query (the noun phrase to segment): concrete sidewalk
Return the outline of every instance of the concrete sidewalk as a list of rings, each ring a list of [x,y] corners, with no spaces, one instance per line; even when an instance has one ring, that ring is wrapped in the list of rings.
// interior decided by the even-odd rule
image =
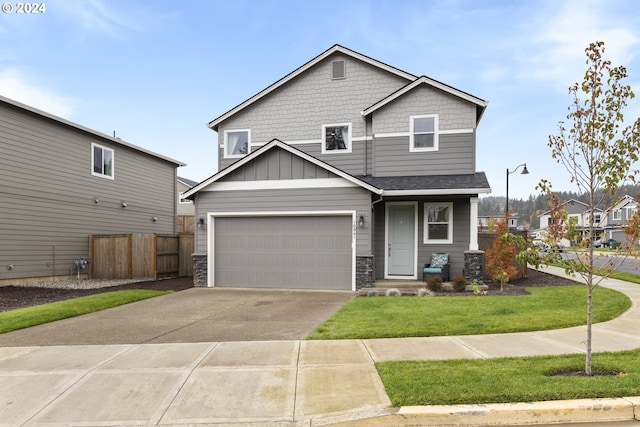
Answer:
[[[153,425],[171,426],[232,425],[312,426],[319,425],[510,425],[539,423],[634,420],[634,409],[640,406],[640,397],[495,405],[471,405],[392,408],[374,366],[374,362],[390,360],[425,360],[584,353],[585,327],[577,327],[554,331],[476,336],[332,341],[274,341],[82,346],[0,347],[0,426],[98,426]],[[603,285],[624,292],[633,300],[632,308],[617,319],[594,325],[594,352],[640,348],[640,285],[609,279]],[[564,274],[560,269],[546,269],[550,272]]]

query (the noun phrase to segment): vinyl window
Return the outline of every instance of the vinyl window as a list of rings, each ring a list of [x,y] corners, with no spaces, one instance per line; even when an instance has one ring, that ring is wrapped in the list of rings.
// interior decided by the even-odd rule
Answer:
[[[420,116],[411,116],[410,121],[410,152],[438,151],[439,142],[438,133],[438,115],[422,115]]]
[[[351,142],[351,123],[344,124],[337,124],[323,125],[322,130],[322,154],[337,153],[351,153],[352,149]]]
[[[244,156],[250,152],[250,130],[229,130],[224,132],[224,158],[236,158]]]
[[[92,175],[110,179],[114,179],[114,150],[94,143],[92,143]]]
[[[424,244],[432,244],[453,243],[453,203],[425,203],[424,208]]]

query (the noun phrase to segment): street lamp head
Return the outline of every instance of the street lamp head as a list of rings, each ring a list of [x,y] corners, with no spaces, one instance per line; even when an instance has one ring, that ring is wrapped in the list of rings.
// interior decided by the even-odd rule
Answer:
[[[524,164],[524,168],[522,172],[520,173],[523,174],[529,174],[529,172],[527,168],[526,163]]]

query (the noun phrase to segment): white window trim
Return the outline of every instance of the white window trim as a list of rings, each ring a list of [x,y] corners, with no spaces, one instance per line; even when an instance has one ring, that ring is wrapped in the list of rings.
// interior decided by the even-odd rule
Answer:
[[[423,221],[423,244],[453,244],[453,202],[429,202],[424,204]],[[431,206],[447,206],[449,215],[448,222],[448,239],[428,239],[428,208]]]
[[[614,220],[621,220],[622,218],[622,213],[620,209],[617,209],[613,211],[612,218]]]
[[[102,145],[94,143],[91,143],[91,175],[99,177],[114,180],[115,178],[115,153],[114,149],[106,147]],[[100,148],[103,152],[107,151],[111,151],[112,160],[111,175],[107,175],[103,173],[96,173],[94,170],[94,160],[95,162],[94,155],[95,149],[96,147]],[[104,159],[104,153],[103,156]]]
[[[321,154],[333,154],[348,153],[352,153],[352,123],[335,123],[331,124],[322,124],[321,145]],[[326,127],[348,127],[348,137],[346,142],[346,149],[342,150],[326,150]]]
[[[241,158],[251,153],[251,129],[230,129],[224,131],[223,152],[223,158]],[[228,133],[235,133],[239,132],[247,132],[247,154],[238,154],[234,155],[232,154],[228,154],[227,150],[228,146]]]
[[[438,114],[430,114],[428,115],[416,115],[410,116],[410,152],[424,152],[439,151],[439,129]],[[434,118],[434,147],[415,147],[414,134],[414,120],[422,118]]]

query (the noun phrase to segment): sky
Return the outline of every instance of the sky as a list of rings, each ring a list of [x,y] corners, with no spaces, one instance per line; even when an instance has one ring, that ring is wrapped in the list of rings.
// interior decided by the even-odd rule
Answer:
[[[570,105],[569,86],[582,81],[586,67],[585,49],[592,41],[605,41],[605,58],[628,69],[628,83],[639,95],[624,111],[628,122],[640,117],[640,4],[634,0],[269,0],[47,0],[39,13],[17,13],[18,2],[4,2],[0,16],[0,94],[108,135],[114,135],[130,143],[188,164],[178,170],[178,175],[200,182],[217,172],[217,135],[206,124],[318,55],[336,43],[417,76],[426,75],[489,102],[477,131],[477,170],[486,172],[494,196],[505,196],[507,172],[526,162],[529,175],[521,175],[522,166],[509,176],[509,197],[522,199],[541,194],[535,188],[542,178],[551,181],[555,190],[577,191],[562,165],[552,159],[548,136],[558,134],[558,123],[565,120]]]

